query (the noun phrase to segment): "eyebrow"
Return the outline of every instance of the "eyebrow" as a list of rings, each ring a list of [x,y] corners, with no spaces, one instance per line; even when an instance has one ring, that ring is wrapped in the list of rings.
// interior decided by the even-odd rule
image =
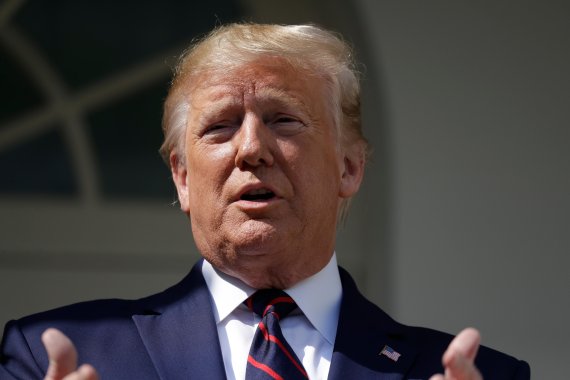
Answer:
[[[197,120],[200,125],[208,124],[218,117],[222,117],[225,112],[230,110],[243,109],[244,105],[243,95],[240,91],[232,94],[232,87],[227,87],[222,85],[218,88],[213,87],[203,95],[209,103],[196,111],[200,112]],[[303,114],[307,116],[311,116],[307,104],[297,96],[295,91],[273,86],[266,86],[255,90],[254,96],[261,107],[267,106],[286,109],[285,111],[293,109],[298,110]]]
[[[209,104],[202,109],[200,113],[200,121],[204,118],[210,118],[213,116],[220,115],[225,111],[229,109],[242,108],[243,106],[243,102],[233,97],[227,97],[227,98],[216,101]]]
[[[266,103],[277,105],[277,106],[289,109],[292,107],[298,109],[303,113],[308,115],[309,114],[306,103],[300,100],[300,99],[297,95],[296,97],[294,92],[275,87],[266,87],[259,90],[256,95],[261,104],[268,104]]]

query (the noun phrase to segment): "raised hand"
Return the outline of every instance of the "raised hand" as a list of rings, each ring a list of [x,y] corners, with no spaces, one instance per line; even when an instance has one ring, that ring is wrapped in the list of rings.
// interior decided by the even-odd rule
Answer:
[[[442,361],[445,370],[444,374],[438,374],[431,377],[430,380],[482,380],[482,376],[476,367],[474,362],[480,343],[480,334],[475,328],[467,328],[460,332],[451,342],[443,356]]]
[[[42,340],[47,352],[49,360],[49,366],[44,380],[98,380],[98,375],[96,371],[91,365],[85,364],[77,368],[77,353],[75,348],[70,339],[57,329],[51,328],[45,331],[42,335]]]

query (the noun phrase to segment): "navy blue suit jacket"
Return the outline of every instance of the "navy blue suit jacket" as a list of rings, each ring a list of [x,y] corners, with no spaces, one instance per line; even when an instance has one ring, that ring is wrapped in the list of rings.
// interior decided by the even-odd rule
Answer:
[[[138,300],[103,300],[81,303],[30,316],[7,324],[0,352],[0,379],[42,379],[49,363],[40,339],[42,332],[49,327],[56,327],[68,336],[76,345],[80,362],[93,364],[103,379],[225,379],[224,367],[208,289],[202,276],[200,266],[196,265],[181,282],[161,293]],[[349,274],[340,268],[343,293],[338,330],[328,379],[425,379],[442,370],[441,357],[453,336],[424,328],[405,326],[396,322],[376,306],[362,296]],[[530,371],[527,363],[482,346],[477,357],[477,364],[486,379],[530,379]],[[396,361],[379,354],[386,344],[402,355]]]

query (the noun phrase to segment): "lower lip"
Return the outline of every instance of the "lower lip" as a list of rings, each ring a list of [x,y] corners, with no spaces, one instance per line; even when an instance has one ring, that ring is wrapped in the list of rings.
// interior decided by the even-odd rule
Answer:
[[[235,202],[238,207],[244,210],[259,210],[273,206],[277,204],[284,199],[281,198],[275,197],[265,200],[257,201],[243,200],[241,199]]]

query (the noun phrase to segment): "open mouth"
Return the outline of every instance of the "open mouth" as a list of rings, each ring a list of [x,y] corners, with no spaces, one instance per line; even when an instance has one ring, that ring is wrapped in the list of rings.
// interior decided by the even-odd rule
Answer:
[[[267,189],[254,189],[256,190],[251,190],[243,194],[240,198],[242,200],[257,202],[266,201],[275,197],[275,194],[271,191]]]

